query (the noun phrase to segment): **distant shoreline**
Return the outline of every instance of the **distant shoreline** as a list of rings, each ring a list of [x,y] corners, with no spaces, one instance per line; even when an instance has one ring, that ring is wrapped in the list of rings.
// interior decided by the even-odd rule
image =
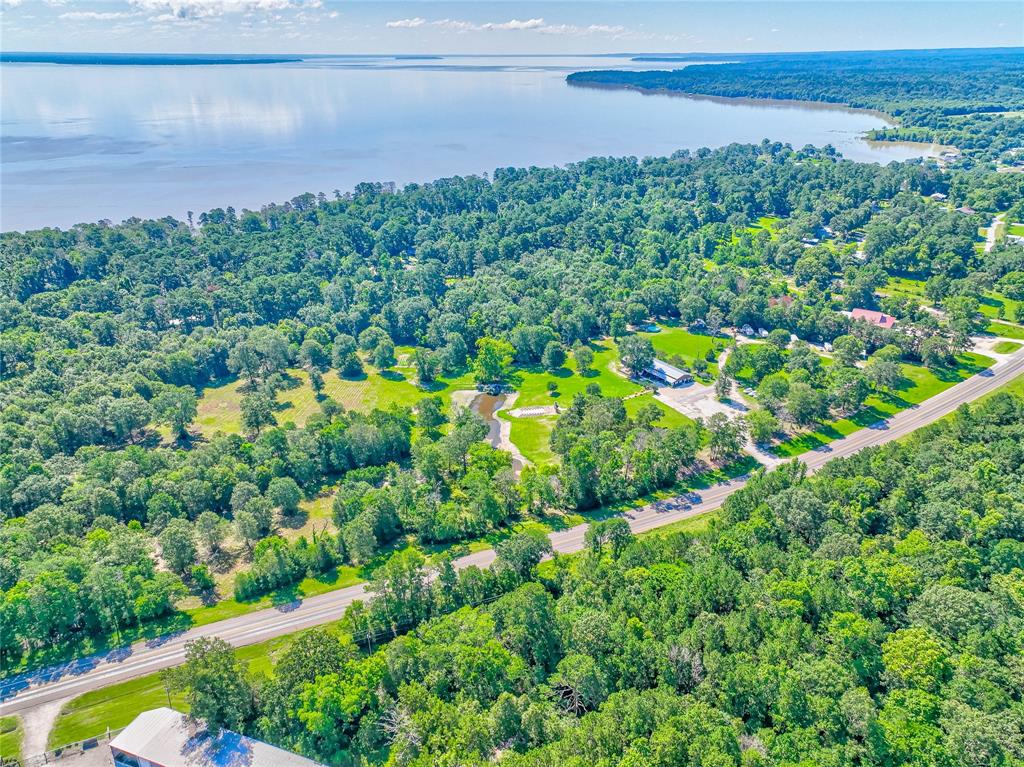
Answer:
[[[129,66],[196,66],[294,63],[306,60],[301,56],[286,56],[215,54],[204,55],[178,54],[55,53],[43,52],[2,52],[0,56],[0,63],[22,63],[66,65]]]

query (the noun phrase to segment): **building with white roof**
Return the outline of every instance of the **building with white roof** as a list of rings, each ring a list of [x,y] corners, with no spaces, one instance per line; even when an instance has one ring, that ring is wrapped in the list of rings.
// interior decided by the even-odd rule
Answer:
[[[646,369],[645,374],[650,378],[673,387],[683,383],[692,381],[692,376],[689,372],[682,370],[659,359],[654,359],[650,367]]]
[[[114,767],[323,767],[312,760],[228,730],[223,730],[218,734],[212,733],[200,722],[170,708],[163,707],[141,713],[109,744]]]

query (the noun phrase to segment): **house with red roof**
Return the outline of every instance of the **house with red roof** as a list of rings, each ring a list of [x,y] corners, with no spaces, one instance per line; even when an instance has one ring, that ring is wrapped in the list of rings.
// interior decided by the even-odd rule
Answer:
[[[893,328],[897,321],[894,317],[890,316],[878,311],[860,308],[856,308],[851,311],[850,315],[852,319],[867,322],[873,325],[889,329]]]

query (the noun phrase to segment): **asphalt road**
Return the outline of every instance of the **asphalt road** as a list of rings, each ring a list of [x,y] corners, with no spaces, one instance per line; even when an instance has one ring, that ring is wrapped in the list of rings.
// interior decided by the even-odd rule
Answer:
[[[0,716],[22,712],[51,701],[75,696],[180,664],[184,658],[184,643],[203,636],[218,636],[235,646],[245,646],[339,619],[349,604],[368,595],[362,584],[305,599],[301,603],[259,611],[203,626],[166,638],[139,643],[133,646],[50,668],[17,676],[0,684]],[[882,424],[867,428],[800,457],[812,473],[833,459],[848,456],[866,447],[880,445],[906,435],[1024,374],[1024,349],[1013,356],[1000,359],[993,367],[939,394],[916,407],[898,413]],[[719,509],[727,497],[746,484],[741,478],[687,496],[674,497],[643,506],[624,514],[634,532],[640,533]],[[565,554],[583,550],[586,525],[581,525],[550,534],[554,549]],[[492,549],[468,555],[456,561],[456,567],[488,566],[496,558]]]

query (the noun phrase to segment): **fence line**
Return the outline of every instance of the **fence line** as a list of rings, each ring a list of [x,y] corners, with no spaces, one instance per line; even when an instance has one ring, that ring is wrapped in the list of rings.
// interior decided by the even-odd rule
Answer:
[[[79,755],[108,743],[124,729],[123,727],[112,730],[108,729],[103,735],[96,736],[71,743],[43,753],[17,760],[0,760],[0,767],[39,767],[60,762],[63,758]]]

